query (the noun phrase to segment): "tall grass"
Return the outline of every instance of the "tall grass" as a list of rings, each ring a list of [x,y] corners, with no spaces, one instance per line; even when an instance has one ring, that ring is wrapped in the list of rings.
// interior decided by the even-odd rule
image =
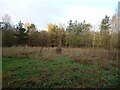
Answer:
[[[61,54],[56,54],[55,49],[57,48],[45,47],[43,49],[41,53],[41,48],[43,47],[22,47],[18,46],[20,47],[3,47],[2,54],[3,57],[7,57],[20,58],[28,58],[32,59],[30,58],[37,59],[42,59],[46,60],[55,59],[59,56],[62,55],[67,56],[71,58],[70,60],[74,62],[78,62],[84,64],[95,64],[103,66],[105,68],[107,68],[112,61],[112,64],[110,65],[117,66],[117,61],[118,57],[117,50],[107,50],[98,48],[93,50],[92,48],[62,48],[62,50]],[[113,63],[114,61],[114,65]]]

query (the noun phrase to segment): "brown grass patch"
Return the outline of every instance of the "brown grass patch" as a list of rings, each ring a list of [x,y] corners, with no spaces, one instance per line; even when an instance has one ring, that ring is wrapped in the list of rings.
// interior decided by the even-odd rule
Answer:
[[[82,58],[84,59],[75,59],[70,61],[75,62],[83,64],[90,64],[91,60],[87,58]]]
[[[56,48],[46,47],[43,48],[42,53],[40,53],[41,51],[41,47],[3,47],[2,52],[2,56],[6,57],[21,58],[39,59],[42,60],[40,59],[46,60],[55,59],[62,55],[63,56],[67,56],[71,58],[72,58],[73,63],[74,62],[76,62],[84,64],[89,64],[97,60],[98,63],[99,61],[99,65],[100,65],[106,68],[106,67],[110,65],[108,62],[111,60],[113,61],[118,59],[118,55],[117,52],[119,51],[115,50],[108,50],[97,48],[93,50],[92,48],[62,48],[61,54],[59,55],[55,52]],[[117,65],[115,64],[116,62],[115,63],[111,65],[116,67]]]
[[[98,66],[99,64],[103,69],[108,70],[109,70],[110,64],[110,62],[106,60],[102,60],[98,62]]]
[[[11,74],[9,73],[5,73],[4,75],[4,72],[2,76],[3,80],[7,78],[10,78],[11,76]]]
[[[41,47],[13,47],[5,48],[7,47],[3,48],[2,53],[3,56],[8,57],[13,57],[17,58],[24,57],[32,58],[32,57],[37,59],[37,58],[41,57],[46,58],[56,58],[56,56],[60,56],[55,53],[56,48],[46,47],[43,48],[42,53],[41,55],[40,53]],[[114,58],[114,59],[118,59],[116,58],[115,57],[117,57],[117,53],[116,55],[117,52],[113,50],[114,51],[110,50],[112,51],[101,49],[97,49],[93,50],[92,48],[62,48],[62,51],[60,55],[63,55],[68,56],[72,58],[81,57],[86,57],[86,59],[98,59],[105,60],[109,59],[109,60]],[[111,55],[114,55],[114,57],[113,56]]]
[[[39,78],[35,77],[32,77],[28,79],[27,82],[34,83],[39,82]]]

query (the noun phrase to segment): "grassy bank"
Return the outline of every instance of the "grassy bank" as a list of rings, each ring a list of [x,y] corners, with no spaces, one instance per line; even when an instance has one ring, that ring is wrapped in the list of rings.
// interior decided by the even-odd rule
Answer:
[[[85,88],[104,88],[108,87],[109,88],[114,88],[118,87],[118,68],[114,67],[111,64],[109,68],[110,69],[105,69],[101,66],[93,64],[85,64],[71,60],[71,58],[67,56],[60,56],[60,55],[56,58],[47,60],[43,59],[27,59],[9,58],[3,57],[3,87],[6,88],[14,88],[18,87],[23,88],[31,88],[52,87],[57,88],[66,87]]]

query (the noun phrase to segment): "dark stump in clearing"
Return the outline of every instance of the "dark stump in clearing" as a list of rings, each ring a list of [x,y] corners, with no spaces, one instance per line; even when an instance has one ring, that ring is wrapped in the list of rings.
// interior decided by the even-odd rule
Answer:
[[[59,54],[61,53],[62,49],[61,47],[57,47],[56,49],[56,53]]]

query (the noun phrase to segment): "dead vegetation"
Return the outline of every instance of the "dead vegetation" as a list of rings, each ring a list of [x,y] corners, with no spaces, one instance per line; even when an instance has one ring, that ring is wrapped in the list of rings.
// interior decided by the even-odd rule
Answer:
[[[75,62],[83,64],[92,64],[99,65],[106,69],[109,69],[110,64],[111,65],[115,67],[118,67],[117,62],[118,64],[118,57],[119,59],[118,51],[116,50],[112,50],[98,49],[94,49],[94,50],[91,48],[62,48],[62,51],[58,50],[55,48],[47,47],[43,48],[42,53],[40,53],[41,51],[41,47],[11,47],[7,48],[9,47],[4,47],[2,51],[2,56],[5,57],[22,58],[38,59],[42,60],[40,59],[47,60],[55,59],[59,56],[62,55],[70,57],[70,60],[73,62]],[[59,52],[57,53],[56,54],[56,49]]]

